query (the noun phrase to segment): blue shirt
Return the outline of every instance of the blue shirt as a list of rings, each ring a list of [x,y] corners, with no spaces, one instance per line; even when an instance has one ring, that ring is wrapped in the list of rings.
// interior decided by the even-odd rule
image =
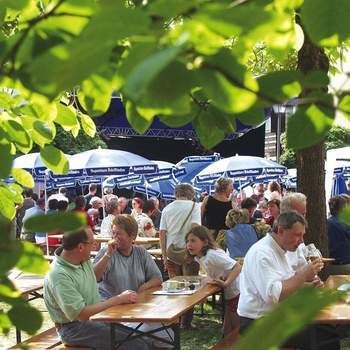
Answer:
[[[231,229],[226,231],[226,244],[231,258],[244,257],[251,246],[258,241],[258,238],[256,232],[253,227],[249,224],[237,224]]]
[[[350,264],[350,227],[345,225],[338,220],[335,216],[331,216],[327,221],[328,231],[328,237],[329,251],[330,257],[336,259],[336,262],[344,264]]]

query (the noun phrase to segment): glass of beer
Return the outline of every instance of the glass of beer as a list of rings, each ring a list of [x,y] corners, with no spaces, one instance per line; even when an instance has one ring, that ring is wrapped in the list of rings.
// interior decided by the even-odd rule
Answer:
[[[313,243],[312,243],[308,245],[307,245],[303,248],[303,252],[306,259],[309,263],[310,263],[318,259],[322,259],[322,255],[320,251],[317,249]]]

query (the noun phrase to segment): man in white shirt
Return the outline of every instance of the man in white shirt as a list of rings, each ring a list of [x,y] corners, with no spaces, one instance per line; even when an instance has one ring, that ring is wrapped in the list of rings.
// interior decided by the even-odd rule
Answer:
[[[193,202],[195,194],[193,187],[189,184],[180,184],[175,187],[175,201],[171,203],[163,209],[160,224],[160,242],[164,265],[170,277],[182,275],[197,275],[199,271],[199,264],[194,261],[189,264],[184,261],[186,244],[185,239],[186,235],[194,225],[201,225],[201,220],[200,205]],[[194,313],[192,309],[181,318],[182,327],[186,329],[191,328],[191,321]],[[171,260],[169,247],[179,252],[178,257],[180,261]]]
[[[316,286],[321,282],[316,275],[323,268],[323,264],[321,260],[317,260],[311,263],[301,266],[295,271],[287,258],[286,253],[296,251],[298,247],[303,241],[305,230],[307,223],[304,217],[295,211],[281,213],[277,221],[277,231],[267,235],[251,247],[245,258],[243,268],[240,277],[240,297],[238,307],[238,313],[240,317],[240,323],[241,333],[245,331],[253,322],[272,310],[279,301],[287,297],[307,282],[311,282]],[[333,343],[328,343],[324,349],[339,349],[339,340],[331,332],[328,332],[328,327],[313,326],[313,331],[316,331],[316,343],[335,338]],[[303,349],[310,349],[311,335],[310,337],[310,328],[288,340],[285,346]],[[318,350],[323,347],[317,347]]]

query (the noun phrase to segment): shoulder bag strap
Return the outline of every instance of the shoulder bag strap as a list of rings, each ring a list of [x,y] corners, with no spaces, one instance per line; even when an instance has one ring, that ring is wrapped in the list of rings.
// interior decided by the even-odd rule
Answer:
[[[193,211],[195,204],[195,203],[194,201],[190,211],[187,216],[185,220],[181,226],[179,231],[183,231],[182,230],[185,224],[189,218]]]

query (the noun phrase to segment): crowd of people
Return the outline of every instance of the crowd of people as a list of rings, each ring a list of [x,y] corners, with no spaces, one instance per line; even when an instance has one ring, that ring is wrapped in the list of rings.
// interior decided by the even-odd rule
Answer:
[[[214,195],[205,195],[198,204],[195,200],[196,192],[190,184],[178,184],[175,189],[175,200],[161,209],[157,198],[143,199],[139,197],[129,199],[117,196],[108,188],[100,199],[97,195],[97,186],[90,185],[88,194],[74,198],[73,205],[68,203],[64,190],[48,199],[48,211],[63,210],[74,210],[84,213],[87,219],[87,227],[77,232],[64,233],[62,242],[56,250],[53,266],[45,281],[44,298],[49,313],[63,342],[75,346],[88,346],[99,349],[106,349],[110,347],[109,327],[102,323],[88,321],[89,317],[114,305],[136,302],[138,294],[152,288],[161,286],[165,271],[169,277],[197,275],[201,269],[209,278],[209,282],[224,289],[225,307],[223,334],[227,335],[238,327],[242,335],[258,319],[270,312],[275,305],[306,284],[316,288],[324,285],[317,274],[324,268],[321,258],[310,262],[306,261],[304,238],[307,228],[306,214],[307,200],[305,195],[297,192],[283,193],[279,184],[273,180],[267,187],[263,184],[255,185],[253,196],[247,197],[240,191],[235,191],[232,180],[227,178],[221,178],[216,182]],[[350,273],[350,228],[343,224],[339,218],[340,211],[350,203],[350,195],[340,195],[329,200],[330,213],[328,228],[330,257],[335,258],[335,264],[328,267],[331,274]],[[340,349],[339,339],[331,326],[312,325],[286,342],[286,346],[309,350],[311,341],[319,343],[319,349]],[[45,202],[40,198],[34,198],[26,191],[23,208],[18,209],[17,224],[22,225],[29,217],[45,212]],[[132,244],[137,236],[153,237],[159,234],[163,265],[162,273],[146,248]],[[126,349],[145,349],[163,346],[142,338],[127,343]],[[96,249],[94,238],[96,233],[111,238],[100,250],[91,262],[91,251]],[[42,245],[47,233],[26,232],[22,228],[21,237]],[[193,310],[189,310],[181,319],[181,328],[192,329]],[[117,329],[116,340],[125,337],[125,332]],[[172,334],[159,332],[159,337],[170,337]],[[153,324],[144,324],[143,329],[157,327]]]

